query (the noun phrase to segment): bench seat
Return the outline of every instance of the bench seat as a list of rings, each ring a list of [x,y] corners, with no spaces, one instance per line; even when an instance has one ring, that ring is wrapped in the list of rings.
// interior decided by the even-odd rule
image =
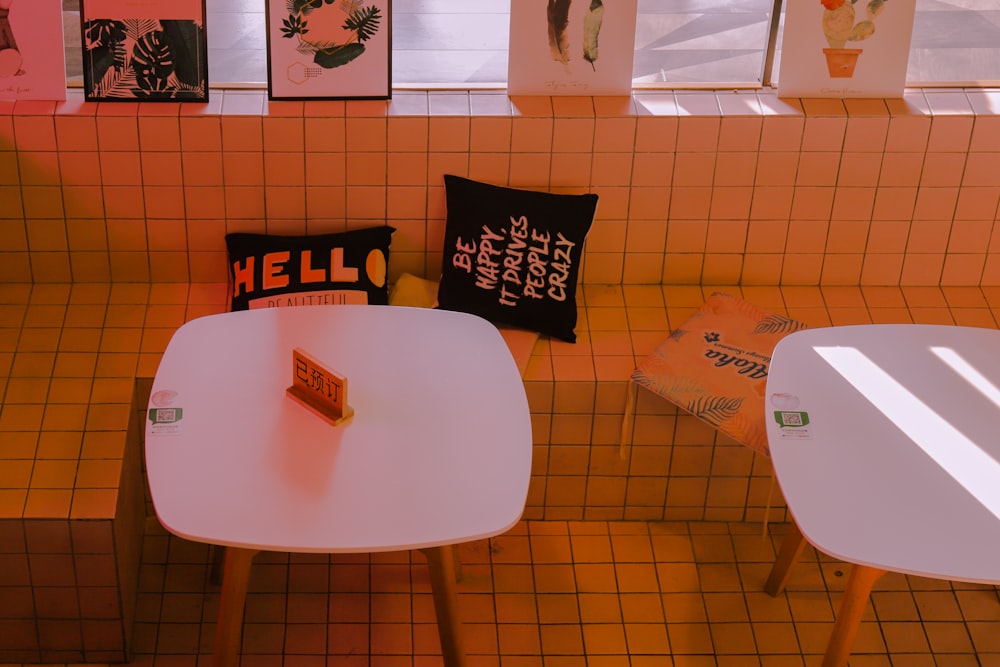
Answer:
[[[141,436],[148,393],[161,355],[173,332],[187,320],[226,310],[228,292],[224,283],[0,284],[0,541],[0,663],[118,662],[128,660],[144,529],[155,521],[143,476]],[[582,285],[576,345],[542,338],[535,344],[524,373],[534,432],[533,473],[524,518],[552,520],[684,520],[737,521],[784,520],[785,508],[772,484],[770,462],[641,388],[629,447],[621,446],[621,426],[628,381],[637,360],[649,353],[713,291],[727,291],[816,327],[845,324],[918,322],[998,327],[1000,288],[635,285]]]

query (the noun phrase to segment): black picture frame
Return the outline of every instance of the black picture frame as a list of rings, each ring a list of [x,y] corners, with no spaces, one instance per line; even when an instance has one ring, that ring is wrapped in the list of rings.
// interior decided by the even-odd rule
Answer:
[[[208,102],[209,88],[205,0],[159,0],[134,4],[124,0],[80,0],[81,45],[83,57],[84,94],[87,101],[117,102]]]

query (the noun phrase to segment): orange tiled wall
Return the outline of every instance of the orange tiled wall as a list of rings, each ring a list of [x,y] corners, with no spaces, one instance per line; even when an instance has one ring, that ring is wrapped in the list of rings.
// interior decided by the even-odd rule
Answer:
[[[85,434],[78,430],[42,430],[41,434],[7,429],[10,423],[1,425],[4,446],[0,487],[0,661],[11,663],[110,663],[128,661],[135,613],[144,520],[143,492],[146,486],[141,469],[139,401],[145,406],[151,381],[132,397],[131,418],[126,432],[96,429]],[[32,503],[23,503],[23,513],[14,512],[16,495],[27,492],[28,480],[16,481],[17,470],[31,471]],[[20,404],[27,396],[11,396],[14,387],[8,385],[8,403]],[[73,405],[50,403],[55,412],[67,412]],[[106,488],[82,488],[86,485]]]
[[[602,197],[587,245],[582,279],[588,283],[910,285],[998,285],[1000,276],[995,230],[1000,186],[1000,90],[924,90],[893,100],[780,100],[771,92],[649,92],[629,98],[510,98],[502,92],[401,92],[390,102],[267,102],[263,91],[214,91],[209,105],[83,103],[78,90],[64,103],[0,103],[0,282],[225,281],[224,233],[233,230],[305,234],[387,222],[396,227],[390,271],[434,275],[438,272],[445,206],[441,175],[451,172],[495,183],[567,192],[594,191]]]

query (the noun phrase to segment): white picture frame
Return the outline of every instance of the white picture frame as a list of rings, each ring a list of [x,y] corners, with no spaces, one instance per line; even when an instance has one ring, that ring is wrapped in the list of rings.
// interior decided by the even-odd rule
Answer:
[[[915,0],[798,0],[786,4],[781,51],[777,76],[779,97],[898,98],[903,94],[915,13]]]
[[[511,0],[508,72],[508,94],[513,95],[631,95],[636,29],[637,0],[569,0]]]

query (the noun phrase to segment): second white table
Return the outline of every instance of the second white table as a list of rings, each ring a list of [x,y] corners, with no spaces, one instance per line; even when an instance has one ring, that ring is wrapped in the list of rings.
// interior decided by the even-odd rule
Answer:
[[[781,589],[804,538],[822,552],[853,564],[823,666],[845,665],[873,583],[887,570],[913,575],[992,584],[1000,583],[1000,394],[1000,330],[936,325],[860,325],[804,330],[783,338],[775,348],[767,382],[767,433],[777,478],[798,529],[784,545],[768,584],[770,591]]]

